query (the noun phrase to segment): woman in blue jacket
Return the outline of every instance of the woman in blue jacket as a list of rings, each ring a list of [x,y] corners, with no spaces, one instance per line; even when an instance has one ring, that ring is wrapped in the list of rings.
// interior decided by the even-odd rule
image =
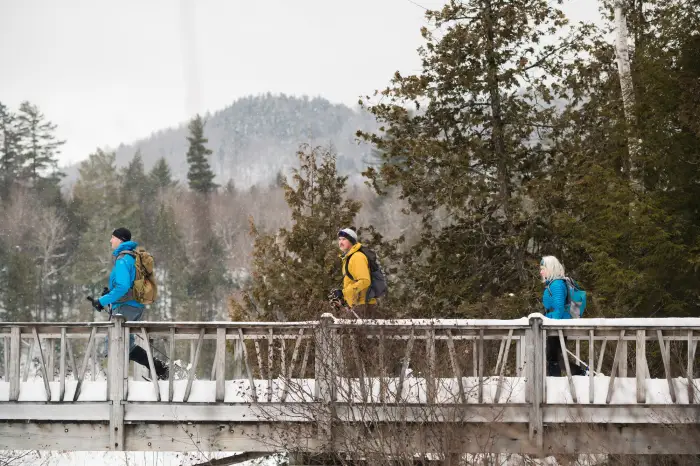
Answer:
[[[563,266],[557,258],[553,256],[544,256],[540,263],[540,276],[545,286],[542,299],[546,317],[552,319],[570,319],[567,301],[568,288],[565,279],[565,270]],[[554,376],[561,376],[561,370],[564,364],[563,358],[566,356],[562,351],[558,336],[551,336],[547,338],[546,358],[547,364],[547,375]],[[583,372],[577,364],[571,364],[572,375],[582,375]]]

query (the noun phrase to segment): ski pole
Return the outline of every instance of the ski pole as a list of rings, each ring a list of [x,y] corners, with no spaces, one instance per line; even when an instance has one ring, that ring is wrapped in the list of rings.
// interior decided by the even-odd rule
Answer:
[[[587,370],[592,371],[594,375],[604,375],[604,374],[597,372],[589,367],[589,366],[568,349],[566,349],[567,353],[572,356],[575,360],[585,367]]]

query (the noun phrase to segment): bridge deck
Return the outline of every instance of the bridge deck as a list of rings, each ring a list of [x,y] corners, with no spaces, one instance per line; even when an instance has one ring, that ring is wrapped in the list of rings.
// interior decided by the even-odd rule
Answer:
[[[598,319],[558,322],[537,316],[511,321],[420,320],[404,321],[341,321],[325,315],[319,322],[283,323],[124,323],[120,318],[108,323],[0,323],[3,371],[0,383],[0,449],[146,450],[324,451],[329,449],[350,452],[360,448],[410,449],[423,452],[588,453],[700,453],[696,440],[700,421],[696,346],[700,336],[700,319]],[[135,333],[151,358],[156,351],[168,354],[171,360],[186,360],[190,370],[182,371],[172,362],[169,381],[140,381],[130,377],[126,341]],[[556,344],[567,351],[564,377],[544,377],[546,346]],[[572,376],[575,361],[590,368],[587,376]],[[109,358],[100,357],[108,342]],[[382,439],[381,448],[372,439]]]

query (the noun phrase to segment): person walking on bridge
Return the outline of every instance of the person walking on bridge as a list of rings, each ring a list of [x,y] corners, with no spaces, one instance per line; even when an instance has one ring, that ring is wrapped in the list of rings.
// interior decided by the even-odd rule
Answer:
[[[369,261],[366,255],[359,250],[363,246],[358,240],[357,232],[350,228],[344,228],[338,232],[338,245],[341,251],[343,282],[343,290],[336,290],[338,300],[343,300],[357,317],[363,319],[371,319],[376,317],[377,300],[373,298],[366,300],[366,296],[371,284],[371,275]]]
[[[102,296],[98,299],[88,298],[96,310],[102,311],[110,307],[112,315],[122,315],[126,321],[140,321],[145,309],[143,304],[134,299],[133,287],[136,276],[136,261],[133,252],[139,244],[131,240],[131,232],[126,228],[121,227],[114,230],[110,239],[110,243],[112,248],[113,264],[109,279],[109,287],[105,289]],[[147,352],[140,346],[136,345],[134,335],[130,334],[129,349],[129,359],[149,368]],[[168,379],[168,366],[154,357],[154,365],[158,379]]]
[[[570,319],[571,315],[567,308],[568,288],[565,280],[566,276],[564,267],[555,256],[544,256],[540,263],[540,277],[545,286],[542,299],[542,303],[545,310],[545,317],[552,319]],[[558,336],[548,336],[546,346],[547,376],[562,376],[561,370],[564,364],[564,357],[569,357],[562,350]],[[583,371],[578,364],[571,364],[572,375],[583,375]]]

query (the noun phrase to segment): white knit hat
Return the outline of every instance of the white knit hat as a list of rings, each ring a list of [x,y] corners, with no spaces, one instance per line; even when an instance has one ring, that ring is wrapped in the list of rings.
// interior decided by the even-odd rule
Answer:
[[[345,228],[341,230],[340,230],[338,234],[338,237],[343,237],[347,239],[353,244],[357,243],[358,239],[357,237],[357,233],[353,230],[349,228]]]

